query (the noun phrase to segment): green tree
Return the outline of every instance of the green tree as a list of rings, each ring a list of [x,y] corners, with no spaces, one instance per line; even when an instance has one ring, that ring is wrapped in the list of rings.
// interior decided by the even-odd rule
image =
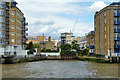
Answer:
[[[32,54],[37,51],[34,50],[34,46],[32,42],[29,42],[29,43],[26,48],[26,50],[30,50],[26,53],[29,55],[30,54]]]
[[[37,44],[33,44],[33,47],[36,48],[40,48],[40,45],[36,43]]]
[[[71,48],[71,45],[69,44],[63,44],[59,47],[61,47],[61,51],[62,53],[66,53],[70,52]]]
[[[29,50],[34,48],[32,41],[31,43],[30,41],[26,48],[26,50]]]

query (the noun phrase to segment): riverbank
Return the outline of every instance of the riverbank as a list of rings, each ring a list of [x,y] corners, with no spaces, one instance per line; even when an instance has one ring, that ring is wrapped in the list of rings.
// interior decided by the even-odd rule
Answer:
[[[101,63],[110,63],[110,60],[105,58],[101,58],[91,57],[81,56],[77,56],[77,60],[84,61],[89,61]]]
[[[36,57],[24,58],[12,59],[8,59],[12,61],[9,62],[15,64],[16,63],[29,62],[39,61],[46,60],[73,60],[86,61],[90,61],[100,63],[110,63],[110,60],[105,58],[101,58],[91,57],[81,56],[77,56],[77,57],[73,59],[69,59],[65,58],[66,59],[59,57]],[[5,60],[2,60],[2,64],[5,64]]]

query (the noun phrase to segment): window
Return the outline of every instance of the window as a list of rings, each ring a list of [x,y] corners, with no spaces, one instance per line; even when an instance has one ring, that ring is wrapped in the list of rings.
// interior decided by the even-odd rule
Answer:
[[[106,31],[106,25],[104,28],[104,31]]]
[[[106,16],[106,11],[104,11],[104,16]]]
[[[116,9],[115,11],[114,9],[114,16],[118,16],[118,12],[120,12]]]
[[[104,19],[104,23],[106,23],[106,19]]]
[[[12,32],[12,35],[14,35],[14,32]]]
[[[15,21],[13,17],[12,20],[13,23]]]
[[[14,27],[16,26],[12,25],[12,29],[14,29]]]
[[[14,42],[14,39],[12,39],[12,42]]]
[[[12,11],[12,15],[14,15],[14,11]]]
[[[105,42],[105,48],[106,46],[106,40]]]
[[[118,24],[119,20],[118,22],[119,19],[118,18],[114,18],[114,24]]]
[[[105,40],[106,38],[106,33],[105,35]]]

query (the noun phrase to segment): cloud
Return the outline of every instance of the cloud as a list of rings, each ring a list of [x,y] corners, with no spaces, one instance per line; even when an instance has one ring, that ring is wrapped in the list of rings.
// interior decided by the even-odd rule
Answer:
[[[15,0],[19,2],[18,6],[22,11],[24,13],[27,20],[29,24],[28,29],[29,27],[29,35],[32,35],[37,36],[43,34],[47,35],[48,36],[52,36],[54,38],[58,39],[60,35],[60,33],[65,32],[69,32],[73,29],[75,21],[78,16],[83,16],[81,17],[80,17],[74,30],[74,34],[77,36],[82,36],[89,32],[90,31],[94,29],[93,23],[91,22],[87,22],[88,17],[82,17],[88,15],[92,10],[92,12],[96,11],[99,7],[94,9],[95,6],[98,6],[98,2],[96,2],[92,5],[89,8],[89,4],[87,7],[87,5],[83,7],[80,3],[75,4],[77,3],[64,2],[58,3],[60,2],[41,2],[41,0],[23,0]],[[85,21],[82,20],[85,19]],[[101,4],[100,1],[99,3]]]
[[[89,8],[90,12],[94,13],[94,12],[98,11],[107,6],[107,4],[102,1],[96,1],[98,2],[94,2]]]

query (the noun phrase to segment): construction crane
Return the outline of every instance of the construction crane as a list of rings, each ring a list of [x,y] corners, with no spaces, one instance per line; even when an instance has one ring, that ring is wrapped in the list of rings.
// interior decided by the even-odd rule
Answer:
[[[71,32],[73,36],[73,32],[75,28],[78,21],[78,18],[77,18],[73,27],[72,32],[70,29],[70,34]]]

